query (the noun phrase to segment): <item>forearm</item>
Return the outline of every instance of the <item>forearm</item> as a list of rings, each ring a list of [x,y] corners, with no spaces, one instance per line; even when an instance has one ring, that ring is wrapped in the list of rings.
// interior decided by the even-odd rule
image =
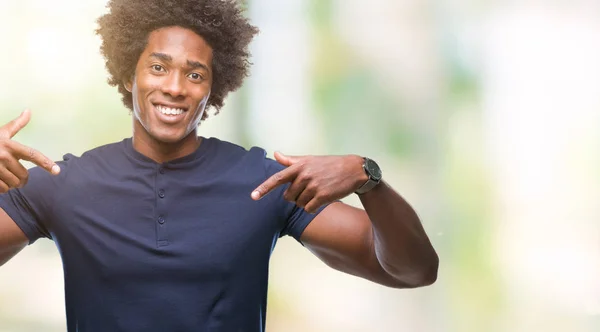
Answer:
[[[364,208],[372,222],[373,234],[373,253],[384,270],[407,287],[417,287],[431,284],[437,279],[438,257],[414,209],[393,189],[386,183],[382,181],[379,185],[367,193],[359,196]]]

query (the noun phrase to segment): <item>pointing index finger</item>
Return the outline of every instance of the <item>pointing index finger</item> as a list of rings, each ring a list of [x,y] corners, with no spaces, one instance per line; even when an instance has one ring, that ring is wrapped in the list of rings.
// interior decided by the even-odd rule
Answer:
[[[31,112],[27,109],[22,112],[19,116],[0,128],[0,139],[9,139],[16,135],[19,131],[27,125],[31,117]]]
[[[279,186],[283,184],[288,183],[292,181],[296,178],[297,174],[297,168],[292,166],[291,166],[273,175],[260,185],[252,192],[251,196],[254,200],[258,200],[263,197]]]
[[[58,175],[60,172],[60,167],[56,164],[49,158],[40,152],[33,148],[26,146],[14,141],[10,141],[10,144],[15,156],[19,159],[29,161],[42,168],[54,175]]]

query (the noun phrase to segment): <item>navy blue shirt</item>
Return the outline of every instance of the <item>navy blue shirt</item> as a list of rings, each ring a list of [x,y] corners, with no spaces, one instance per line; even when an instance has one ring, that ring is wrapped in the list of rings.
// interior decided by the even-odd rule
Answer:
[[[61,174],[56,177],[39,168],[31,168],[29,183],[24,187],[0,196],[0,205],[24,232],[32,243],[43,236],[54,241],[61,255],[64,269],[66,308],[68,331],[90,332],[123,331],[170,331],[264,331],[269,259],[278,237],[288,234],[298,239],[314,216],[282,198],[286,186],[282,186],[259,201],[252,200],[250,194],[259,184],[284,167],[267,157],[264,150],[255,147],[248,151],[236,145],[208,137],[193,154],[160,165],[133,149],[131,139],[97,148],[78,157],[66,155],[60,164]]]

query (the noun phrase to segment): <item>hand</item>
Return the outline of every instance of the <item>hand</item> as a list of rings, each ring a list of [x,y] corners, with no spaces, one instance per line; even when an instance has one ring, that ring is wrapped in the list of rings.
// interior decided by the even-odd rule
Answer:
[[[273,175],[254,190],[250,196],[255,200],[259,200],[280,185],[291,183],[290,187],[284,192],[284,198],[311,213],[315,213],[319,207],[326,204],[345,197],[354,192],[368,180],[367,176],[363,168],[363,158],[355,155],[339,156],[287,156],[276,151],[275,159],[287,168]]]
[[[20,116],[0,128],[0,193],[5,193],[13,188],[19,188],[23,186],[27,183],[29,172],[18,160],[27,160],[55,175],[60,174],[60,168],[50,159],[41,153],[34,149],[23,145],[17,142],[12,140],[12,137],[28,124],[32,113],[26,109]]]

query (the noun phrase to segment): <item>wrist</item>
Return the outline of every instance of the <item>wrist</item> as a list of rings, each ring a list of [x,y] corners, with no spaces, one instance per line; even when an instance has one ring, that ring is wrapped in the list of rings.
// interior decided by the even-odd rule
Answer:
[[[355,191],[356,194],[361,195],[367,193],[380,184],[382,178],[382,174],[381,170],[376,162],[368,158],[362,157],[363,161],[362,165],[364,177],[362,179],[362,184]]]
[[[355,180],[356,188],[356,189],[360,188],[363,184],[369,180],[369,176],[368,175],[364,170],[364,157],[357,155],[352,155],[353,161],[353,163],[357,165],[356,166],[357,172],[356,171],[357,176]]]

